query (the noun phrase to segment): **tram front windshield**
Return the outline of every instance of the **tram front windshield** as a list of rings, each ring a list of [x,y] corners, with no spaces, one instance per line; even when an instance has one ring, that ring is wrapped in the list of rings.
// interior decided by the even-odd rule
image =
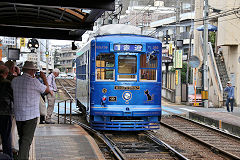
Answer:
[[[137,74],[136,76],[137,70],[137,56],[135,55],[119,55],[118,58],[118,80],[137,80]]]
[[[115,81],[115,74],[117,74],[117,81],[137,81],[137,77],[139,76],[139,81],[144,82],[156,82],[157,80],[157,73],[158,59],[156,55],[153,55],[149,57],[145,54],[141,54],[139,58],[140,58],[139,70],[137,73],[137,64],[138,58],[137,60],[137,55],[116,55],[113,53],[100,53],[96,58],[96,79],[99,81]],[[115,57],[117,56],[117,68],[115,68]]]

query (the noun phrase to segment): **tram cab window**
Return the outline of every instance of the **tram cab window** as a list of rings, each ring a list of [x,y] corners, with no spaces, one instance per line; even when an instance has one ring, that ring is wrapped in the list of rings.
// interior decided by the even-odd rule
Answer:
[[[128,81],[131,80],[129,81],[135,80],[133,81],[137,80],[137,74],[136,76],[137,70],[137,56],[135,55],[120,55],[118,58],[118,80],[124,80]]]
[[[99,80],[114,80],[114,73],[115,71],[113,67],[115,66],[115,55],[112,53],[103,53],[99,54],[96,58],[96,79]]]
[[[140,57],[140,81],[156,81],[157,77],[156,78],[157,72],[156,72],[157,70],[158,60],[156,55],[152,55],[149,57],[148,58],[146,54],[142,54]]]

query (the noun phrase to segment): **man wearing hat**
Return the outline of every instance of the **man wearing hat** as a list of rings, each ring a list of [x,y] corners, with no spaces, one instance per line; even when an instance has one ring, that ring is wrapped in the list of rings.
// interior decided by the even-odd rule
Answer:
[[[226,83],[228,84],[227,85],[225,89],[223,90],[226,92],[228,92],[226,104],[227,108],[227,111],[230,112],[229,107],[229,102],[231,105],[231,112],[233,112],[233,108],[234,96],[234,89],[231,84],[231,81],[230,81]]]
[[[23,75],[17,77],[12,80],[13,96],[14,100],[14,104],[13,108],[14,110],[19,138],[19,150],[18,159],[28,159],[29,157],[29,152],[32,141],[36,127],[37,123],[37,119],[40,115],[39,110],[40,94],[46,92],[44,93],[48,93],[50,92],[48,84],[46,78],[45,74],[42,72],[40,72],[40,77],[44,80],[44,84],[40,83],[40,81],[35,78],[35,74],[37,70],[37,69],[34,65],[34,63],[30,61],[26,61],[22,69],[23,73]]]

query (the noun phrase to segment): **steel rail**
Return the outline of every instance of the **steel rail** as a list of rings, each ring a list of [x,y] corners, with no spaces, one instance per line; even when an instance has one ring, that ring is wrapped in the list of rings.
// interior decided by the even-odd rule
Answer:
[[[188,158],[187,158],[178,152],[173,148],[169,145],[163,141],[159,139],[150,133],[146,131],[144,132],[147,137],[159,145],[164,146],[166,148],[178,158],[182,160],[188,160]]]
[[[75,102],[75,100],[72,96],[68,91],[65,86],[64,86],[60,80],[58,80],[58,81],[64,90],[73,101]],[[64,81],[66,82],[65,79]]]
[[[121,151],[117,148],[117,146],[110,141],[104,134],[102,134],[99,132],[84,124],[80,122],[73,120],[72,119],[72,123],[75,124],[79,125],[80,126],[94,134],[99,138],[106,144],[113,154],[117,160],[124,160],[126,159],[123,155]],[[66,118],[68,122],[69,120],[70,122],[69,118]]]
[[[175,116],[186,120],[200,125],[208,129],[210,129],[214,131],[221,132],[221,133],[231,137],[232,138],[236,139],[236,140],[240,141],[240,137],[236,135],[229,133],[223,131],[217,128],[215,128],[206,124],[202,123],[196,121],[179,115],[173,115]]]
[[[240,157],[239,157],[228,152],[215,146],[208,143],[193,136],[178,129],[177,128],[167,124],[161,121],[161,124],[173,130],[186,136],[192,139],[193,139],[198,142],[202,144],[207,146],[208,147],[212,150],[213,150],[213,149],[219,153],[232,159],[236,159],[239,160],[240,158]],[[175,116],[177,117],[184,118],[180,116],[179,116]],[[186,118],[185,120],[190,120]],[[203,125],[205,128],[206,126]],[[191,119],[190,121],[192,122]],[[194,120],[193,122],[195,122]],[[196,124],[198,124],[197,122]],[[203,124],[199,124],[201,125]],[[211,129],[213,129],[212,127]]]

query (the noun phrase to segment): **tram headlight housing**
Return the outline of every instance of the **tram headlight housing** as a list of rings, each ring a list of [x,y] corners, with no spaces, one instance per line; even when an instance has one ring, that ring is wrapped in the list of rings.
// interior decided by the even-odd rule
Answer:
[[[129,100],[131,97],[130,92],[129,94],[128,92],[124,94],[124,98],[127,100]]]

